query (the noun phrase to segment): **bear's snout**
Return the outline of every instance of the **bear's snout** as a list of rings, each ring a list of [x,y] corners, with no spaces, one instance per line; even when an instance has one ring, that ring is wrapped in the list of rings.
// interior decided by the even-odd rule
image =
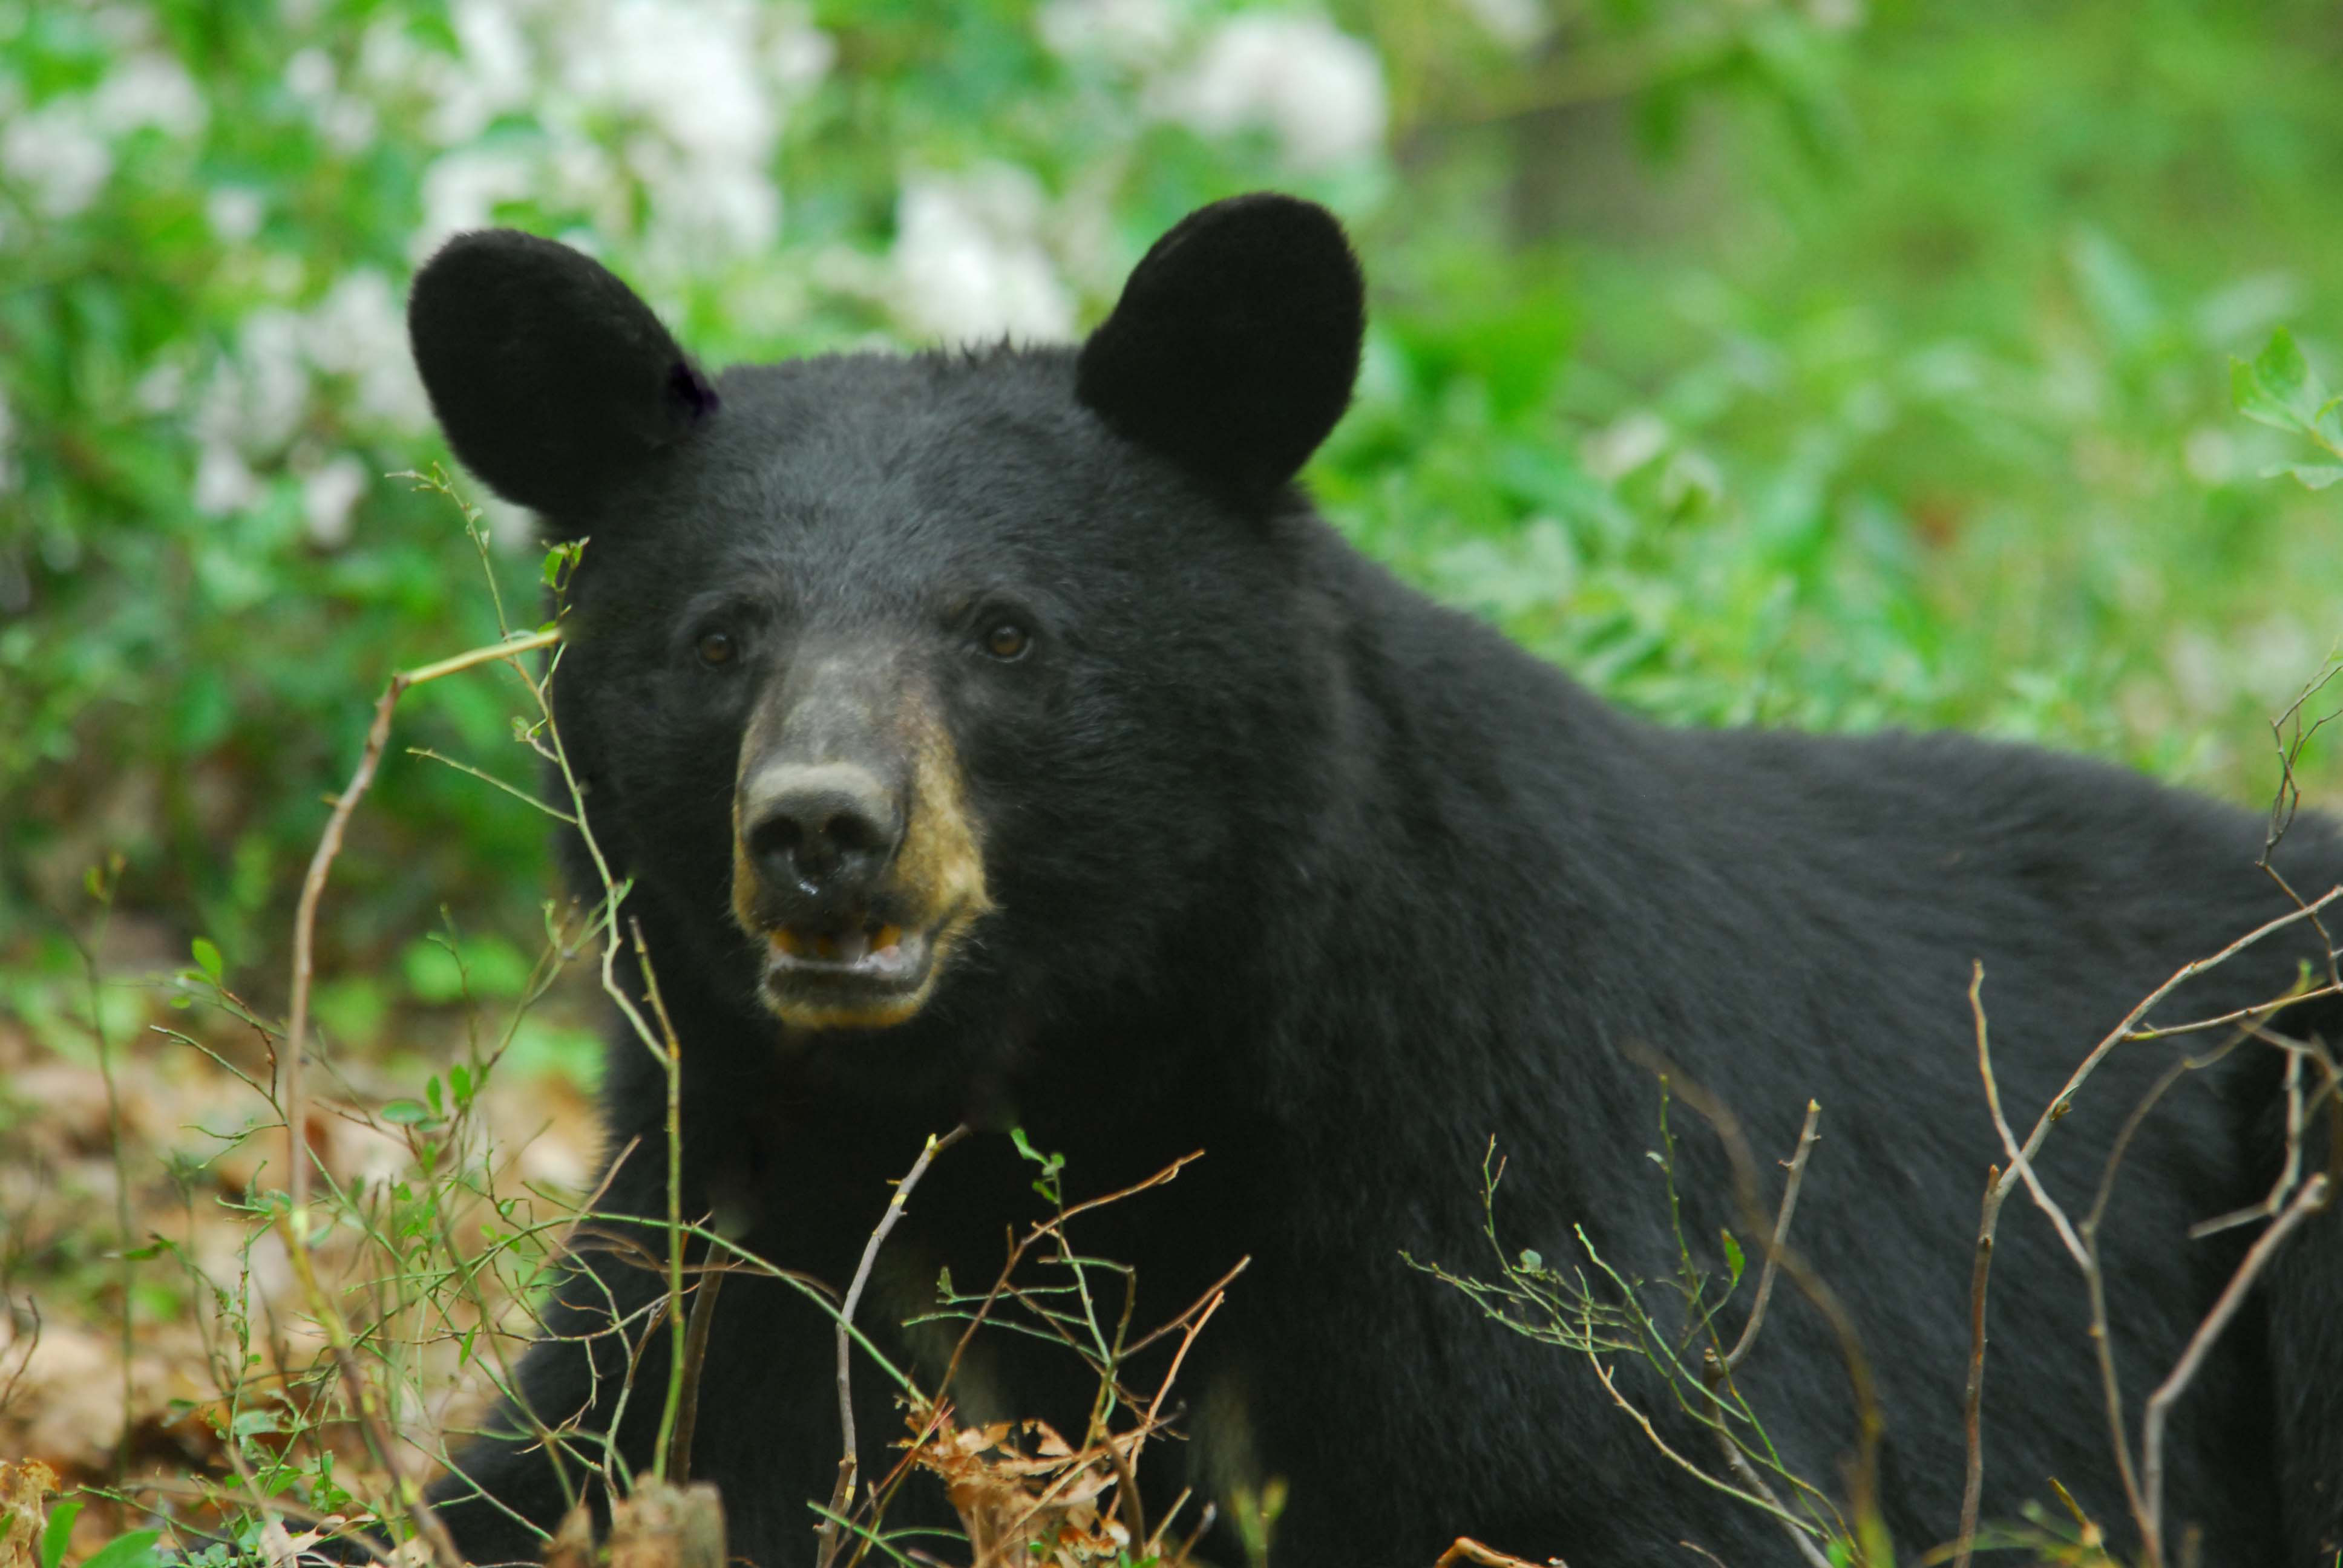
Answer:
[[[907,1020],[924,1008],[961,936],[991,907],[977,832],[968,815],[957,752],[920,688],[879,659],[835,658],[808,660],[771,698],[744,735],[734,800],[733,910],[738,922],[760,950],[759,1000],[788,1025],[810,1030],[886,1028]]]
[[[769,766],[741,785],[740,814],[742,846],[769,899],[817,921],[868,903],[901,845],[905,818],[900,789],[889,786],[867,768],[849,763],[805,764],[783,762]]]

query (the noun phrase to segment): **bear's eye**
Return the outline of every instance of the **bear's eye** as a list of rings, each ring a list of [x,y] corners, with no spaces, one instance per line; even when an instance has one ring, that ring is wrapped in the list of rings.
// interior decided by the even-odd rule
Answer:
[[[1022,658],[1031,646],[1031,635],[1024,627],[1013,621],[1003,620],[992,626],[982,639],[984,649],[990,656],[1003,662],[1013,661]]]
[[[702,635],[697,644],[697,652],[703,664],[713,667],[729,663],[736,657],[737,646],[731,636],[720,630],[712,630]]]

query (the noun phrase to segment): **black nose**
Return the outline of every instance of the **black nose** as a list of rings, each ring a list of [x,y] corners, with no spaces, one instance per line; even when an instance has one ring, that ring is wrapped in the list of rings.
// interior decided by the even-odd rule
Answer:
[[[892,859],[903,836],[904,819],[898,796],[868,770],[850,763],[769,766],[742,786],[741,832],[746,853],[772,893],[828,907],[849,902],[871,890]]]

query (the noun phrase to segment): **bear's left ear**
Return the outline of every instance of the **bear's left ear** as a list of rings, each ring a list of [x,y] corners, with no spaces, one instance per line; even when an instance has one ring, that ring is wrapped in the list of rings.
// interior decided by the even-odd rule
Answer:
[[[686,438],[717,407],[717,393],[642,300],[598,262],[564,245],[511,229],[459,234],[435,255],[415,278],[407,309],[414,356],[438,421],[460,460],[502,497],[538,511],[561,533],[615,479]]]
[[[1365,318],[1361,270],[1338,222],[1321,206],[1280,194],[1263,193],[1226,199],[1192,214],[1158,241],[1132,273],[1114,310],[1083,345],[1077,364],[1077,397],[1122,434],[1169,457],[1242,508],[1258,508],[1294,475],[1345,411],[1356,375]]]

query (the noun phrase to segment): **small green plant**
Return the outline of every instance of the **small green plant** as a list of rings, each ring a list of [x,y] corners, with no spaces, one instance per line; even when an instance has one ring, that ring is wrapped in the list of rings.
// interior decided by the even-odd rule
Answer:
[[[2265,471],[2264,477],[2289,476],[2308,489],[2321,490],[2343,479],[2343,395],[2332,395],[2308,363],[2288,329],[2279,328],[2254,360],[2231,359],[2232,397],[2237,411],[2254,421],[2300,437],[2322,453],[2327,461],[2282,463]]]

